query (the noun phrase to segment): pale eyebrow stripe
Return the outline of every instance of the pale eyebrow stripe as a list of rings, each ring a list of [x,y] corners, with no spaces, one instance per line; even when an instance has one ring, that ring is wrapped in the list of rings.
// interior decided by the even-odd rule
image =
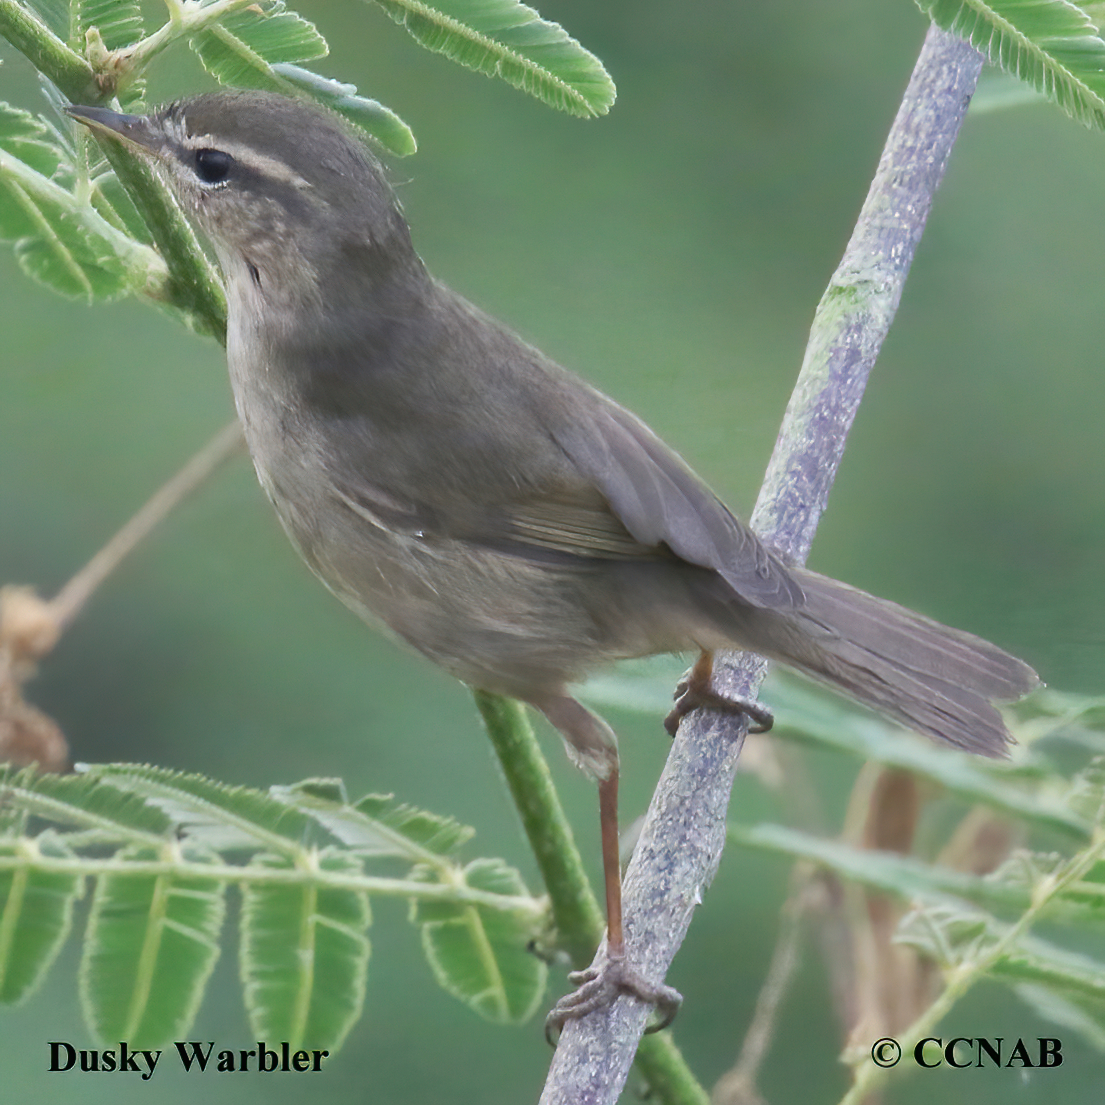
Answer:
[[[209,135],[180,135],[179,140],[184,147],[192,150],[208,147],[223,151],[241,163],[273,179],[287,183],[298,189],[305,190],[311,187],[310,183],[296,173],[283,161],[260,153],[253,148],[243,143]]]

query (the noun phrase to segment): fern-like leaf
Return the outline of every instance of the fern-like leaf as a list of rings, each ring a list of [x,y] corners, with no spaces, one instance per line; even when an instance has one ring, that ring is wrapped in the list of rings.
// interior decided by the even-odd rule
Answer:
[[[1105,42],[1084,10],[1068,0],[917,0],[920,8],[940,27],[969,41],[990,59],[1049,98],[1076,120],[1099,129],[1105,129]]]
[[[366,933],[370,922],[369,899],[363,892],[307,883],[288,885],[258,883],[244,886],[241,941],[241,970],[251,1027],[258,1039],[287,1041],[294,1050],[304,1046],[335,1052],[358,1017],[363,1006],[370,946]],[[323,871],[359,873],[359,864],[351,858],[333,854],[318,858]],[[267,867],[288,869],[289,862],[279,857],[259,857],[256,862]]]
[[[0,238],[12,241],[15,255],[27,274],[64,295],[90,300],[116,297],[142,289],[153,289],[165,276],[165,265],[153,251],[121,231],[72,190],[75,173],[68,152],[55,142],[45,125],[27,113],[0,103]]]
[[[450,818],[430,813],[409,805],[396,802],[392,796],[368,795],[358,801],[355,808],[358,812],[379,822],[431,853],[441,856],[447,856],[454,852],[474,834],[474,830]]]
[[[183,1033],[191,1025],[220,951],[219,938],[225,913],[225,884],[218,880],[176,876],[168,872],[152,875],[122,873],[102,876],[97,880],[80,973],[81,1001],[87,1023],[104,1044],[124,1040],[135,1048],[154,1047]],[[125,849],[121,857],[137,861],[160,858],[157,849]]]
[[[254,1037],[335,1052],[364,1007],[369,950],[370,895],[377,894],[428,903],[419,919],[433,972],[451,992],[494,1019],[515,1020],[529,1013],[544,990],[545,966],[525,950],[545,917],[545,906],[527,894],[518,872],[498,860],[478,860],[463,867],[452,855],[472,832],[456,822],[375,795],[350,805],[339,780],[315,779],[265,792],[149,766],[104,765],[63,777],[0,769],[0,1001],[16,1002],[32,991],[49,969],[70,927],[73,903],[89,878],[95,886],[80,975],[82,1006],[91,1031],[102,1040],[154,1048],[188,1033],[215,962],[229,886],[240,887],[241,974]],[[401,874],[370,874],[366,866],[382,860]]]
[[[375,0],[396,22],[401,23],[420,44],[466,67],[489,76],[497,76],[555,108],[584,118],[605,114],[614,102],[616,88],[600,61],[556,24],[543,20],[535,10],[515,0],[437,0],[433,4],[419,0]]]
[[[308,816],[276,798],[251,788],[228,786],[198,775],[143,765],[104,765],[88,769],[86,773],[119,789],[139,796],[152,807],[164,811],[179,830],[186,832],[190,840],[202,846],[221,850],[239,848],[261,848],[290,855],[309,843],[329,843],[332,839],[328,834],[319,840],[316,827]]]
[[[396,156],[407,156],[416,152],[417,146],[412,130],[397,114],[375,100],[359,95],[355,85],[326,78],[291,63],[274,63],[271,67],[274,74],[288,84],[288,89],[307,93],[312,99],[342,115]]]
[[[421,928],[424,951],[440,985],[489,1020],[498,1023],[522,1023],[532,1015],[545,990],[547,975],[546,963],[531,953],[528,946],[533,934],[532,919],[464,902],[412,902],[411,920]],[[464,879],[469,886],[502,894],[525,893],[518,872],[496,859],[476,860],[464,869]]]
[[[74,903],[83,891],[83,879],[76,875],[37,868],[34,861],[41,856],[67,856],[69,849],[51,833],[42,835],[35,841],[0,841],[0,855],[16,860],[12,867],[0,870],[0,1002],[7,1004],[21,1001],[35,991],[54,961],[70,930]]]
[[[96,28],[105,46],[110,51],[134,44],[143,36],[143,26],[140,5],[136,0],[74,0],[71,10],[75,34],[78,38],[83,38],[89,29]]]
[[[284,91],[270,69],[274,63],[297,63],[326,56],[329,50],[325,41],[314,25],[296,13],[286,11],[281,0],[264,6],[253,5],[204,28],[191,37],[191,45],[208,71],[223,84],[274,91]]]

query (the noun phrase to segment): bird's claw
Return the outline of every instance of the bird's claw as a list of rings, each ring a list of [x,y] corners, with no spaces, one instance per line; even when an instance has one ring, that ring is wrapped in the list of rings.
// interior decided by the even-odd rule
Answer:
[[[726,696],[714,690],[709,684],[703,685],[695,678],[695,669],[691,669],[677,684],[674,706],[665,719],[664,726],[670,737],[674,737],[682,717],[696,709],[707,708],[731,714],[745,714],[749,720],[748,733],[761,733],[769,731],[773,727],[774,719],[772,711],[754,700],[735,696]]]
[[[621,994],[628,994],[656,1007],[659,1019],[645,1028],[646,1033],[660,1031],[673,1021],[683,1000],[678,991],[664,984],[654,984],[647,981],[629,964],[624,955],[608,956],[602,964],[569,974],[569,981],[577,986],[576,990],[560,999],[546,1017],[545,1034],[550,1045],[555,1046],[560,1033],[567,1021],[580,1018],[596,1010],[610,1006]]]

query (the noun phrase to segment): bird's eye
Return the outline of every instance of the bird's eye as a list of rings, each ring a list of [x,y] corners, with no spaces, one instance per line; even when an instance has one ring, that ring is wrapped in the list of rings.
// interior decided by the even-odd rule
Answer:
[[[203,148],[195,151],[195,163],[196,173],[200,180],[208,184],[217,184],[228,180],[234,160],[230,155],[221,150],[210,148]]]

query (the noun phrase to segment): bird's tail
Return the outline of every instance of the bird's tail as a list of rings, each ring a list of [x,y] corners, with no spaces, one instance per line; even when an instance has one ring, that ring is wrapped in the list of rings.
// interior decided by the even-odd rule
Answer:
[[[807,570],[790,569],[805,593],[805,603],[780,615],[770,627],[761,623],[764,633],[755,650],[791,666],[916,731],[966,750],[994,757],[1004,755],[1011,737],[994,702],[1015,701],[1041,684],[1033,668],[981,638],[939,624],[905,608]]]

